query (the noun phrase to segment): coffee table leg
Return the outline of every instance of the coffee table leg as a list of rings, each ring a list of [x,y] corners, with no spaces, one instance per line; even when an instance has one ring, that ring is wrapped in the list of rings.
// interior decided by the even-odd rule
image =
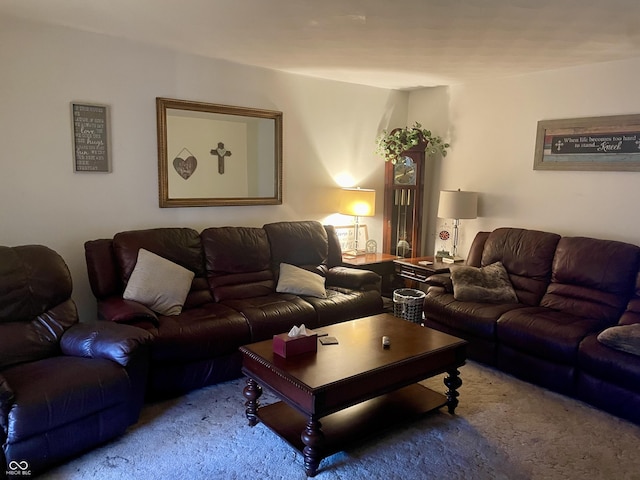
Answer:
[[[446,392],[447,400],[447,404],[448,410],[450,414],[455,414],[455,410],[459,403],[458,399],[459,393],[457,390],[462,385],[462,381],[459,376],[459,372],[456,368],[447,371],[448,375],[444,380],[444,384],[448,387],[448,391]]]
[[[255,426],[258,422],[257,412],[259,405],[258,400],[262,393],[262,388],[255,380],[248,378],[246,386],[243,390],[243,394],[246,399],[245,406],[246,408],[245,412],[250,426]]]
[[[324,435],[321,429],[321,423],[317,420],[310,418],[306,426],[301,435],[301,439],[305,446],[303,449],[305,470],[307,476],[313,477],[316,475],[319,464],[322,458],[321,455],[321,446],[324,440]]]

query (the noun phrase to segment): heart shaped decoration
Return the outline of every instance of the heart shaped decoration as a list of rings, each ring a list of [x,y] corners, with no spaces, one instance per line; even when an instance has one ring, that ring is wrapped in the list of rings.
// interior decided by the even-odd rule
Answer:
[[[173,161],[173,166],[176,171],[182,178],[186,180],[193,174],[197,167],[197,159],[193,156],[188,156],[185,160],[180,157],[176,157]]]

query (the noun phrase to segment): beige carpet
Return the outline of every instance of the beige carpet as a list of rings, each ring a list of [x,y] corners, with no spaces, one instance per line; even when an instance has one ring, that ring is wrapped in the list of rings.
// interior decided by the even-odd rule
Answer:
[[[342,452],[323,460],[316,478],[320,480],[371,479],[581,479],[640,479],[640,427],[621,420],[576,401],[515,379],[492,369],[471,362],[460,370],[463,383],[456,417],[442,411],[429,415],[417,422],[397,428],[348,452]],[[305,479],[302,456],[261,424],[253,428],[247,426],[241,392],[245,380],[241,379],[197,391],[180,398],[146,406],[139,423],[119,439],[51,471],[41,478],[61,480],[92,479],[110,480],[211,479]],[[424,382],[433,389],[444,391],[442,376]],[[266,392],[263,403],[273,402],[274,397]]]

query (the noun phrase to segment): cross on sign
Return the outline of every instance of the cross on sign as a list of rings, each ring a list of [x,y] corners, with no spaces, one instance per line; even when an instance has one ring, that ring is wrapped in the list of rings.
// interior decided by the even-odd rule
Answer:
[[[211,155],[216,155],[218,158],[218,170],[219,174],[224,174],[224,161],[225,157],[228,157],[232,155],[231,151],[226,150],[223,142],[219,142],[217,148],[218,149],[212,149],[210,152]]]
[[[558,140],[555,145],[556,145],[558,151],[560,151],[561,148],[564,144],[565,143],[560,140]]]

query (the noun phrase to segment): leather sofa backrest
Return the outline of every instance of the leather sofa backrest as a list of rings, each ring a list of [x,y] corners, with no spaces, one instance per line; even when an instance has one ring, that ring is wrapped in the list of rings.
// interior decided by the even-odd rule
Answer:
[[[620,319],[619,324],[624,325],[632,324],[636,323],[640,323],[640,272],[637,273],[635,287],[634,292],[626,307],[625,311]]]
[[[481,262],[482,266],[489,265],[498,261],[502,262],[509,275],[512,284],[520,302],[527,305],[538,305],[547,288],[551,277],[552,265],[556,247],[560,239],[560,235],[547,232],[515,228],[498,228],[489,234],[484,245]]]
[[[66,264],[59,254],[47,247],[39,245],[28,245],[15,247],[0,247],[0,370],[8,366],[41,359],[60,354],[59,342],[64,332],[78,321],[76,306],[71,298],[72,288],[72,279]]]
[[[334,225],[323,225],[327,235],[328,244],[328,248],[327,267],[331,268],[342,265],[342,252],[340,242]]]
[[[482,263],[482,256],[484,248],[485,243],[491,232],[481,232],[483,231],[477,233],[473,241],[468,254],[465,264],[471,266],[480,267]]]
[[[120,276],[113,249],[113,239],[98,239],[85,242],[85,258],[87,266],[87,270],[91,288],[94,295],[98,300],[103,299],[113,295],[120,295],[124,290],[122,280]]]
[[[551,282],[541,302],[541,306],[548,307],[582,317],[600,320],[603,326],[616,324],[634,291],[640,260],[640,247],[622,242],[582,237],[563,237],[559,242],[553,262],[553,269]]]
[[[216,301],[247,298],[267,295],[275,292],[275,284],[271,268],[271,255],[269,242],[265,230],[261,228],[243,227],[212,227],[204,230],[201,234],[202,243],[206,262],[206,273],[211,291]]]
[[[277,271],[281,262],[307,268],[314,269],[320,266],[326,266],[328,261],[329,247],[327,232],[321,223],[316,221],[293,221],[291,222],[280,222],[267,224],[263,227],[267,234],[270,243],[272,268]]]
[[[113,239],[113,253],[118,269],[122,286],[126,284],[136,264],[139,249],[143,248],[194,272],[195,276],[184,307],[193,307],[211,300],[206,275],[204,258],[200,236],[196,230],[188,228],[167,227],[151,229],[127,231],[116,234]]]

